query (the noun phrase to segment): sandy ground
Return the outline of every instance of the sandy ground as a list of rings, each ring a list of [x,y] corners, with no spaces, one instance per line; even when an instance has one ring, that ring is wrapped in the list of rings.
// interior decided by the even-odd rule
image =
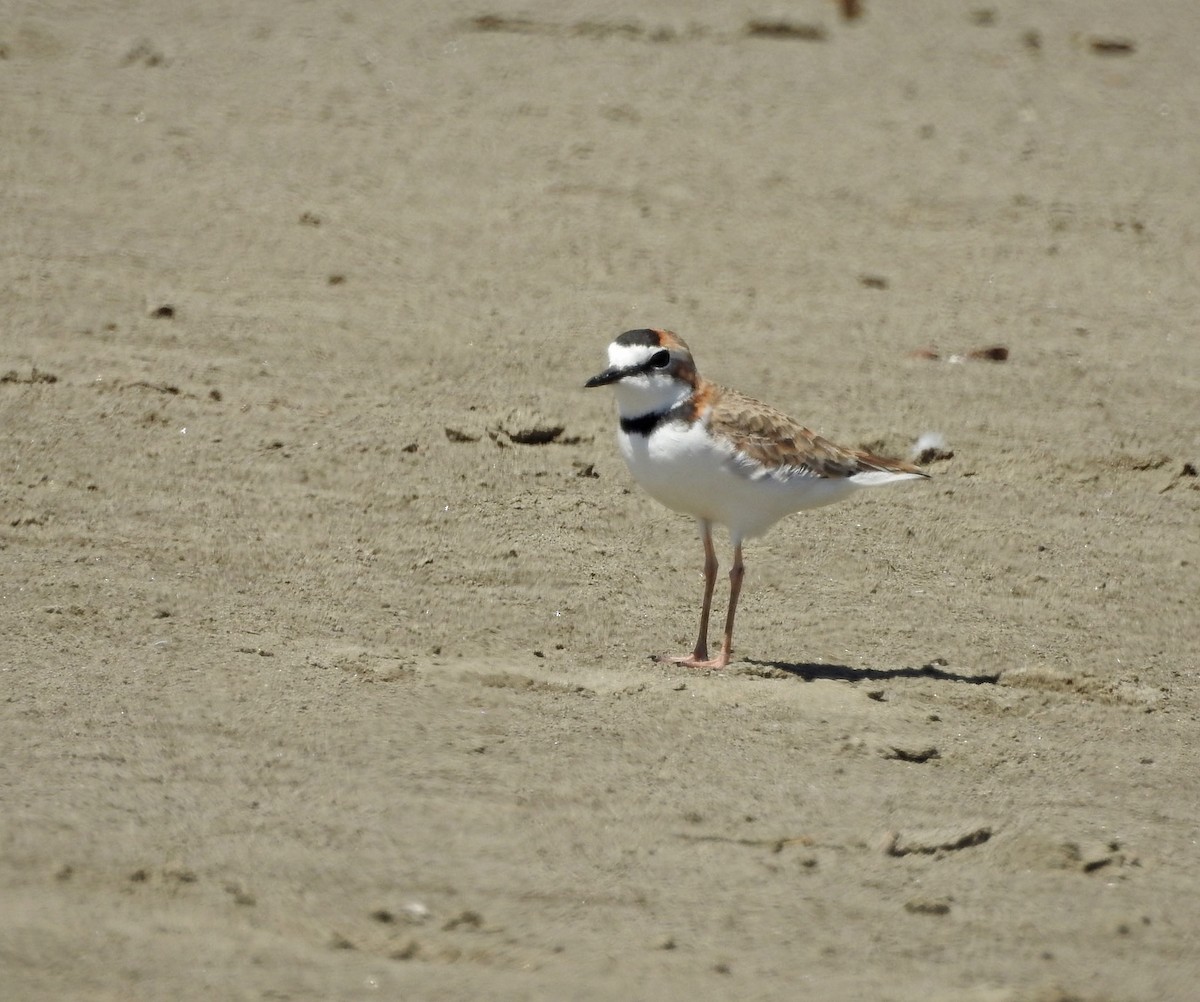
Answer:
[[[872,3],[851,23],[830,3],[273,3],[6,4],[0,24],[0,552],[0,994],[5,999],[764,999],[1096,1002],[1193,999],[1200,974],[1200,771],[1196,770],[1200,447],[1200,90],[1195,3]],[[773,403],[838,441],[903,452],[927,430],[947,437],[932,479],[793,518],[750,547],[735,665],[692,673],[649,660],[691,644],[701,588],[695,527],[636,491],[617,454],[609,394],[581,389],[617,332],[640,326],[669,326],[690,341],[703,372]],[[989,345],[1009,348],[1007,362],[951,360]]]

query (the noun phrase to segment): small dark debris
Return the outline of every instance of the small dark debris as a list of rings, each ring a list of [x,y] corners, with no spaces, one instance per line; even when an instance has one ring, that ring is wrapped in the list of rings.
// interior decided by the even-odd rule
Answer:
[[[177,385],[162,383],[152,383],[144,380],[140,380],[126,384],[129,388],[143,388],[152,390],[167,395],[176,396],[182,394],[180,389]]]
[[[327,284],[331,286],[337,286],[345,284],[346,280],[346,275],[339,273],[329,274],[327,280]]]
[[[446,437],[449,441],[459,443],[470,443],[480,441],[480,435],[474,435],[456,428],[447,427],[444,429]]]
[[[916,459],[916,464],[920,466],[925,466],[936,461],[945,461],[953,458],[955,454],[953,450],[942,449],[935,446],[929,446],[920,452]]]
[[[1179,482],[1185,478],[1196,478],[1198,474],[1197,466],[1190,462],[1184,462],[1181,468],[1159,492],[1160,494],[1168,492],[1176,486]]]
[[[904,909],[911,914],[944,915],[950,913],[950,903],[948,899],[938,899],[916,898],[905,902]]]
[[[646,34],[646,29],[635,23],[581,21],[570,26],[568,30],[572,34],[583,37],[596,38],[622,37],[632,39],[643,38]],[[669,29],[657,29],[651,37],[655,41],[670,41],[673,37],[673,32]]]
[[[986,360],[1000,362],[1006,361],[1009,356],[1009,349],[1004,346],[992,346],[969,351],[967,357],[971,360]]]
[[[341,950],[354,950],[355,946],[353,942],[342,934],[336,932],[332,934],[329,945],[332,949]]]
[[[893,833],[888,837],[884,850],[887,855],[898,857],[914,854],[933,854],[941,852],[955,851],[984,844],[993,836],[991,826],[981,826],[964,830],[947,829],[925,832],[918,832],[907,835]]]
[[[477,929],[481,928],[483,924],[483,918],[478,912],[471,910],[464,910],[456,916],[448,920],[443,927],[443,931],[452,931],[460,928]]]
[[[154,618],[161,619],[170,618],[172,614],[171,611],[163,608],[159,608],[154,613]]]
[[[385,924],[391,924],[395,922],[396,918],[394,913],[384,908],[380,908],[370,913],[370,917],[376,921]]]
[[[473,17],[469,23],[476,31],[527,33],[537,30],[538,26],[534,21],[524,18],[515,18],[492,14],[486,14]]]
[[[29,376],[22,376],[15,370],[9,370],[0,376],[0,384],[7,383],[32,385],[41,383],[52,384],[58,382],[58,377],[52,373],[42,372],[33,367]]]
[[[299,217],[300,224],[315,227],[320,226],[322,221],[321,217],[314,213],[309,211],[303,211]]]
[[[215,402],[220,402],[223,398],[222,392],[216,388],[211,388],[208,395],[209,399]]]
[[[932,745],[922,748],[904,748],[899,746],[891,745],[883,750],[882,754],[885,759],[916,763],[923,763],[940,757],[940,751]]]
[[[596,471],[594,463],[583,464],[576,461],[576,476],[586,478],[598,479],[601,475]]]
[[[875,689],[867,692],[867,697],[875,701],[882,702],[886,702],[886,692],[882,689]]]
[[[414,442],[406,445],[401,448],[401,452],[411,454],[418,452],[419,448],[418,443]]]
[[[842,18],[847,21],[855,20],[859,18],[863,15],[863,6],[860,0],[839,0],[838,4]]]
[[[169,304],[162,304],[150,312],[151,318],[168,319],[172,319],[176,316],[176,311],[173,305]]]
[[[391,959],[398,960],[410,960],[416,957],[420,951],[419,943],[415,939],[409,941],[406,945],[394,951],[389,955]]]
[[[168,61],[165,55],[148,40],[143,39],[139,41],[127,51],[121,62],[123,67],[139,64],[149,67],[157,67],[166,65]]]
[[[1132,40],[1115,38],[1107,38],[1095,37],[1089,40],[1089,46],[1092,52],[1101,55],[1130,55],[1136,51],[1136,45]]]
[[[868,274],[864,273],[859,275],[859,281],[861,285],[867,288],[882,290],[886,290],[889,286],[889,281],[886,277],[874,274]]]
[[[1035,29],[1031,29],[1024,32],[1022,36],[1022,41],[1025,47],[1031,52],[1037,52],[1041,50],[1042,46],[1042,38],[1040,32]]]
[[[541,445],[553,442],[561,436],[565,429],[561,424],[552,426],[536,426],[506,432],[510,440],[516,444],[533,445]]]
[[[505,448],[511,445],[531,445],[535,446],[549,444],[569,445],[578,444],[583,440],[580,436],[564,436],[565,427],[540,416],[521,416],[501,422],[488,428],[486,433],[498,447]]]
[[[825,29],[819,25],[805,24],[782,20],[765,20],[755,19],[746,23],[745,32],[748,36],[789,40],[822,41],[827,37]]]
[[[1077,865],[1083,873],[1092,873],[1110,866],[1118,867],[1128,865],[1136,865],[1136,859],[1128,857],[1122,852],[1122,846],[1119,840],[1081,844],[1073,842],[1064,843],[1064,849],[1068,860]]]

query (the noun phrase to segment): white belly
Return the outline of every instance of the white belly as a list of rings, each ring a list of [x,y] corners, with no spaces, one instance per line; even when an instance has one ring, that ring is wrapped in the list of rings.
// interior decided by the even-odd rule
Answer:
[[[833,479],[795,472],[787,476],[772,475],[770,471],[750,472],[736,461],[733,449],[713,439],[701,424],[666,421],[649,436],[619,432],[620,449],[635,480],[657,500],[671,509],[726,526],[735,538],[759,536],[787,514],[839,501],[862,486],[851,479]]]

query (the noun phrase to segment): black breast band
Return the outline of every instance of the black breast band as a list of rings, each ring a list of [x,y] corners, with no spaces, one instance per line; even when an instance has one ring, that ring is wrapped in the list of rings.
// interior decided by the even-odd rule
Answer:
[[[652,412],[632,418],[620,417],[620,427],[625,433],[648,436],[662,423],[672,417],[672,410]]]
[[[674,407],[665,410],[653,410],[648,414],[641,414],[633,418],[620,418],[620,429],[627,434],[643,434],[648,437],[657,427],[665,422],[678,418],[680,408]]]

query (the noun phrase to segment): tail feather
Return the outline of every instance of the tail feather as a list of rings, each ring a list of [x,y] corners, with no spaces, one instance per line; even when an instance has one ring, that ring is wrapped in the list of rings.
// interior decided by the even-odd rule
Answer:
[[[911,472],[899,472],[867,469],[852,475],[849,480],[857,485],[867,487],[918,479],[929,479],[929,475],[919,470]]]
[[[862,450],[851,453],[858,460],[859,471],[854,477],[860,482],[871,482],[884,483],[896,480],[919,478],[929,478],[929,474],[914,464],[901,460],[883,457]],[[882,479],[872,475],[884,475]]]

